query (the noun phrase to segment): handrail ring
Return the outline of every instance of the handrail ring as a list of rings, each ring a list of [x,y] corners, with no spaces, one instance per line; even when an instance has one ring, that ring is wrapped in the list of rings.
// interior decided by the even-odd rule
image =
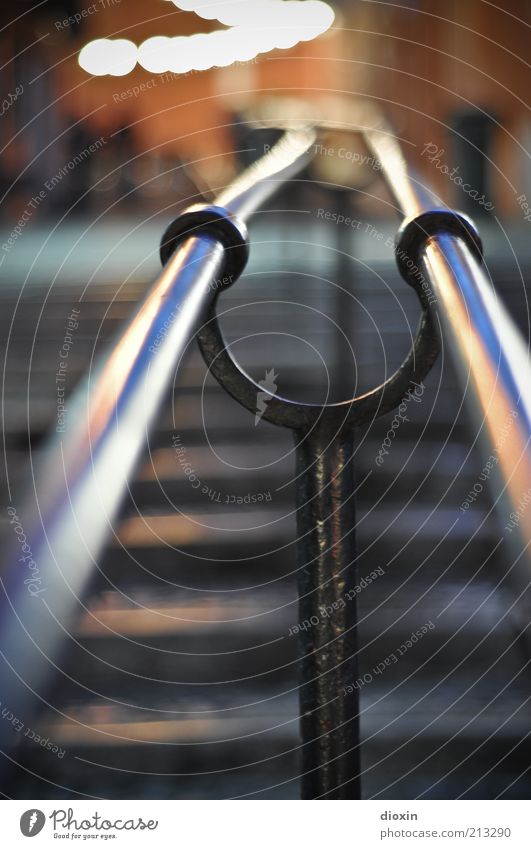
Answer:
[[[384,382],[370,391],[344,401],[321,404],[297,402],[276,395],[254,381],[237,362],[225,342],[216,311],[217,293],[211,304],[207,315],[197,334],[200,349],[209,370],[225,390],[237,401],[248,410],[256,413],[257,393],[267,392],[270,396],[261,417],[274,424],[291,428],[300,432],[309,431],[317,426],[326,428],[336,433],[367,422],[396,408],[430,371],[439,353],[440,344],[434,316],[419,286],[414,286],[423,308],[415,339],[407,356],[398,369]]]
[[[162,237],[160,247],[160,256],[163,267],[181,243],[191,237],[206,234],[210,234],[222,244],[225,250],[225,263],[222,282],[224,286],[231,285],[240,275],[246,266],[249,255],[249,244],[247,227],[243,220],[222,206],[203,204],[196,204],[191,206],[169,224]]]
[[[464,240],[473,254],[481,264],[483,260],[483,248],[481,238],[472,220],[463,213],[443,208],[434,208],[409,217],[403,220],[397,233],[395,244],[395,254],[398,267],[403,279],[417,290],[422,289],[422,297],[426,300],[428,288],[420,279],[424,277],[420,271],[420,253],[427,241],[433,236],[439,236],[444,233],[449,233]]]

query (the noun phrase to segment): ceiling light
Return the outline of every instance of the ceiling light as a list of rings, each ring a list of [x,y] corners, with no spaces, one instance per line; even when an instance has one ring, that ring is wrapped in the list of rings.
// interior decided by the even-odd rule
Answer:
[[[187,73],[192,70],[200,71],[250,60],[260,54],[276,49],[289,49],[301,41],[312,40],[330,28],[334,19],[334,12],[328,4],[319,0],[235,0],[228,2],[212,0],[171,0],[182,9],[196,12],[204,17],[208,15],[230,25],[228,29],[184,37],[157,36],[149,38],[137,47],[130,41],[123,39],[98,39],[87,44],[80,53],[78,62],[89,74],[121,76],[131,72],[137,63],[150,73]]]

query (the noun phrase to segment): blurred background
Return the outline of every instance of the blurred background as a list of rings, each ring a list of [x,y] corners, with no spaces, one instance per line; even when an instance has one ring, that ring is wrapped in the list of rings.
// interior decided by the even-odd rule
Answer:
[[[274,49],[220,68],[150,71],[139,65],[119,75],[90,72],[80,65],[80,52],[97,39],[127,39],[137,45],[155,36],[191,36],[216,31],[221,24],[165,0],[48,0],[35,4],[23,1],[0,10],[0,54],[4,99],[0,107],[0,332],[3,360],[3,431],[2,504],[29,485],[49,432],[60,426],[56,373],[67,349],[64,403],[130,315],[159,271],[158,245],[166,224],[191,203],[211,198],[273,142],[277,133],[254,128],[248,117],[265,99],[276,97],[278,116],[297,116],[301,98],[322,111],[330,94],[345,99],[345,129],[320,137],[312,163],[251,221],[251,259],[244,276],[220,298],[221,324],[235,356],[257,382],[273,370],[280,395],[301,400],[341,399],[375,386],[399,365],[409,350],[420,314],[415,293],[397,276],[392,243],[399,222],[378,171],[355,134],[355,110],[372,101],[391,121],[409,161],[446,204],[471,214],[483,236],[488,271],[499,294],[529,341],[528,279],[531,266],[531,194],[529,90],[531,2],[511,0],[500,7],[482,0],[377,2],[346,0],[329,3],[336,16],[326,32],[287,49]],[[19,718],[24,727],[0,784],[4,796],[18,798],[299,798],[296,623],[297,609],[292,435],[245,412],[216,385],[194,346],[168,397],[79,614],[77,630],[67,636],[59,669],[50,665],[48,688],[35,695],[35,715]],[[505,576],[510,554],[485,487],[465,511],[459,510],[483,470],[458,384],[443,351],[381,465],[374,464],[393,417],[383,417],[357,436],[359,576],[382,572],[360,595],[360,671],[369,673],[426,623],[435,625],[401,660],[361,689],[363,792],[366,798],[527,798],[531,789],[529,732],[530,660],[525,619]],[[1,522],[6,539],[12,535],[4,509]],[[186,463],[203,486],[191,486]]]

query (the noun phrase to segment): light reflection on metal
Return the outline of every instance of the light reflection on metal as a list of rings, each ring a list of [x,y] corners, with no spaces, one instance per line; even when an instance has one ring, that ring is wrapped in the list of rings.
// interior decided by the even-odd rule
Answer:
[[[419,275],[433,294],[433,310],[442,329],[446,347],[454,363],[471,411],[473,424],[481,435],[480,442],[486,463],[494,454],[498,461],[487,479],[500,516],[500,531],[511,544],[515,557],[517,585],[525,589],[529,585],[531,560],[531,352],[516,325],[501,302],[479,259],[473,225],[458,235],[459,225],[467,222],[461,217],[456,218],[456,228],[447,226],[452,214],[441,208],[441,201],[408,166],[399,141],[378,108],[373,103],[332,96],[309,102],[281,97],[266,98],[255,106],[248,118],[257,126],[296,127],[311,119],[320,129],[360,133],[384,177],[396,212],[408,221],[410,229],[419,218],[418,252],[413,259],[418,265]],[[433,210],[431,230],[423,232],[422,216]],[[440,223],[439,232],[435,232],[437,219]]]
[[[530,445],[531,423],[531,383],[530,352],[502,303],[498,300],[490,282],[464,242],[457,237],[447,234],[429,239],[421,255],[422,269],[433,288],[447,348],[453,360],[480,436],[485,462],[494,457],[493,471],[488,480],[499,510],[501,531],[513,547],[517,565],[513,577],[521,591],[529,587],[531,554],[531,456]]]
[[[494,470],[487,477],[499,513],[501,534],[505,536],[513,551],[515,568],[511,570],[517,589],[524,591],[529,588],[531,559],[531,353],[520,332],[499,298],[467,234],[449,231],[447,218],[443,223],[444,212],[440,215],[441,227],[437,233],[435,225],[422,233],[423,213],[441,204],[410,172],[398,143],[386,127],[377,125],[363,134],[373,154],[379,158],[385,178],[399,212],[414,226],[415,219],[419,220],[418,251],[413,258],[434,296],[434,309],[439,319],[446,349],[453,361],[478,434],[485,462],[491,461]],[[526,593],[525,604],[531,611],[531,601]],[[438,214],[436,208],[432,218],[436,223]]]
[[[310,121],[305,126],[301,126],[286,133],[271,150],[268,156],[261,159],[251,166],[225,190],[220,195],[217,202],[232,213],[244,219],[271,194],[271,181],[281,182],[292,176],[294,169],[299,170],[302,158],[306,156],[308,162],[311,157],[309,153],[316,137]]]
[[[45,685],[55,670],[60,648],[69,638],[88,581],[98,566],[98,558],[105,541],[113,532],[113,523],[139,456],[182,359],[220,283],[223,278],[226,256],[221,242],[211,234],[204,232],[186,238],[170,259],[131,321],[103,362],[69,401],[65,432],[54,437],[39,468],[34,469],[32,490],[23,500],[14,499],[12,509],[20,520],[33,565],[30,570],[16,541],[6,561],[0,593],[0,680],[3,701],[15,715],[28,721],[37,700],[45,697]],[[309,129],[287,133],[273,149],[221,196],[228,216],[237,213],[243,221],[280,185],[306,164],[315,135]],[[9,751],[19,738],[9,722],[0,722],[0,751]]]

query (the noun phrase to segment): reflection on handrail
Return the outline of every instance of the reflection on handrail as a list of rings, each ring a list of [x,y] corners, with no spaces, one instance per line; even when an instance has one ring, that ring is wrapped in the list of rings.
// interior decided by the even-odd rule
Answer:
[[[254,106],[249,118],[256,126],[294,128],[311,120],[318,129],[360,134],[383,175],[397,213],[405,218],[397,242],[397,257],[401,270],[408,280],[408,266],[413,269],[426,294],[467,399],[486,463],[490,461],[493,470],[488,479],[501,521],[501,529],[512,546],[515,567],[512,571],[531,611],[528,589],[531,578],[531,361],[531,352],[495,291],[479,257],[480,240],[472,224],[464,217],[447,209],[430,189],[409,167],[398,140],[377,106],[370,101],[331,96],[315,102],[271,97]]]
[[[51,442],[41,469],[36,470],[32,491],[20,502],[14,500],[10,508],[24,534],[24,550],[17,543],[8,559],[0,597],[0,676],[3,702],[15,716],[29,716],[36,700],[45,698],[45,685],[56,667],[58,651],[69,634],[90,576],[98,567],[98,557],[107,538],[113,531],[113,522],[155,418],[201,320],[220,286],[233,282],[235,275],[224,276],[228,254],[215,228],[191,227],[189,236],[186,231],[141,306],[102,363],[70,400],[65,430]],[[286,132],[277,145],[222,194],[215,203],[245,243],[245,221],[269,195],[306,164],[314,137],[310,128]],[[9,751],[18,737],[9,722],[0,722],[0,751]]]
[[[487,477],[501,520],[501,528],[513,550],[512,578],[526,605],[530,602],[528,591],[531,574],[531,510],[524,509],[531,499],[531,352],[495,290],[478,255],[477,241],[469,222],[457,214],[453,218],[446,209],[437,209],[438,203],[410,173],[397,141],[384,129],[375,128],[363,135],[373,154],[379,158],[386,181],[399,210],[406,218],[397,242],[397,254],[402,271],[406,270],[405,259],[417,270],[431,296],[431,302],[439,321],[442,335],[468,403],[485,461],[493,471]]]

